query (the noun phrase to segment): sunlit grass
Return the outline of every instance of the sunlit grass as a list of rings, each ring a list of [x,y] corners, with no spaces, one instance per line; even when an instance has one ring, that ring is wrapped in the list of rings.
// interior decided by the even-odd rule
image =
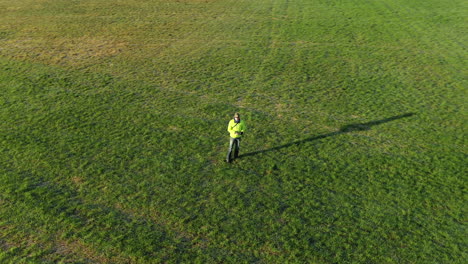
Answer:
[[[467,13],[462,1],[291,1],[273,0],[251,1],[31,1],[0,1],[0,237],[0,261],[8,263],[68,262],[81,263],[460,263],[466,259],[464,217],[466,170],[464,97],[466,58],[464,51],[463,18]],[[249,128],[243,140],[240,158],[230,165],[224,162],[228,144],[227,123],[235,111],[240,111]]]

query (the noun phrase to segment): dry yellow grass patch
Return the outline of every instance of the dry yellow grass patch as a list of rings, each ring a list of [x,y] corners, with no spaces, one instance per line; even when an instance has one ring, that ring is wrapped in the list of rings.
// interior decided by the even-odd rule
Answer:
[[[21,1],[4,1],[2,2],[7,2],[9,3],[4,3],[5,5],[5,10],[8,11],[28,10],[39,9],[43,8],[52,0],[23,0]]]
[[[75,176],[71,178],[71,181],[75,184],[79,186],[82,185],[84,180],[83,179],[83,178],[76,176]]]
[[[176,126],[169,126],[169,130],[176,131],[181,131],[181,128]]]
[[[91,37],[86,36],[73,39],[53,38],[45,39],[31,38],[27,38],[5,41],[2,45],[4,48],[0,50],[0,55],[11,57],[24,60],[29,60],[40,61],[45,63],[57,65],[78,66],[96,62],[104,58],[114,56],[120,53],[126,49],[129,44],[125,42],[101,37]]]
[[[75,255],[84,258],[93,262],[94,263],[131,263],[133,262],[129,259],[118,256],[111,257],[107,257],[102,254],[98,253],[95,249],[79,240],[58,240],[55,244],[55,253],[61,256],[66,256]]]
[[[281,103],[276,103],[275,106],[275,110],[277,114],[278,119],[279,118],[283,117],[283,114],[290,112],[291,112],[291,106],[289,104]],[[293,119],[295,119],[294,117]]]

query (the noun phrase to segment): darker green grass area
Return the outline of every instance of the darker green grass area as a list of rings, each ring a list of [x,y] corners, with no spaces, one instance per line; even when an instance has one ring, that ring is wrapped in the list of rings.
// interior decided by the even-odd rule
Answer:
[[[347,2],[335,1],[173,1],[154,1],[129,1],[111,6],[106,1],[56,1],[50,6],[20,2],[0,12],[9,17],[23,17],[16,27],[7,22],[0,33],[0,41],[6,44],[0,53],[0,262],[13,263],[462,263],[466,256],[466,169],[464,97],[464,57],[460,18],[464,13],[460,2],[416,1]],[[240,111],[248,126],[241,148],[241,155],[232,165],[224,162],[228,144],[227,123],[235,111]],[[34,33],[29,33],[34,22],[62,10],[61,16],[37,24]]]
[[[224,150],[224,119],[214,117],[213,112],[235,110],[227,106],[200,103],[192,108],[197,115],[165,111],[189,97],[140,83],[130,91],[124,81],[106,75],[74,73],[50,68],[4,61],[3,68],[28,70],[28,77],[23,79],[11,71],[3,71],[4,104],[2,119],[6,121],[2,127],[2,203],[11,205],[1,210],[8,216],[1,224],[18,230],[17,220],[26,228],[18,233],[35,234],[39,240],[68,239],[79,239],[92,246],[96,252],[109,258],[117,254],[140,261],[196,259],[203,261],[264,261],[309,260],[336,262],[353,259],[389,262],[439,256],[442,261],[462,257],[463,229],[461,222],[463,203],[455,197],[463,197],[462,165],[463,156],[441,152],[425,157],[419,153],[404,154],[394,150],[381,151],[376,146],[388,143],[359,136],[360,132],[380,130],[397,123],[401,126],[418,120],[418,113],[410,113],[373,121],[343,125],[339,130],[298,140],[295,136],[269,139],[262,133],[255,133],[256,124],[250,137],[245,138],[245,152],[234,165],[223,164]],[[4,258],[13,260],[23,250],[38,251],[34,244],[23,247],[10,247]],[[52,255],[59,260],[53,243],[47,248],[42,248],[36,257],[24,258],[34,261]],[[268,127],[269,116],[251,111],[248,118]],[[146,105],[157,93],[165,98],[156,109]],[[294,128],[282,128],[283,132],[298,135]],[[406,146],[405,152],[414,149]]]

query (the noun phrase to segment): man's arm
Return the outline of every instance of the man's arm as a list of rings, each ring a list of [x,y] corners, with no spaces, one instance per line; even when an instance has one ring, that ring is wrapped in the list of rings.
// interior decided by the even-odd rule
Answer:
[[[244,131],[245,133],[246,127],[245,122],[241,121],[240,132],[239,134],[243,135]]]
[[[232,129],[231,128],[231,121],[229,121],[227,129],[227,130],[230,134]]]

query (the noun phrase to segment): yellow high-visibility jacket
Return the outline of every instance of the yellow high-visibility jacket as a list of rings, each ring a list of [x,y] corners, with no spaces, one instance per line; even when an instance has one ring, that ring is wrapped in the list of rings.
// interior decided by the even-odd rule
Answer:
[[[235,138],[240,138],[242,137],[241,133],[245,132],[246,128],[245,122],[242,120],[241,119],[239,123],[235,123],[235,120],[233,119],[229,122],[227,130],[230,134],[230,137]]]

